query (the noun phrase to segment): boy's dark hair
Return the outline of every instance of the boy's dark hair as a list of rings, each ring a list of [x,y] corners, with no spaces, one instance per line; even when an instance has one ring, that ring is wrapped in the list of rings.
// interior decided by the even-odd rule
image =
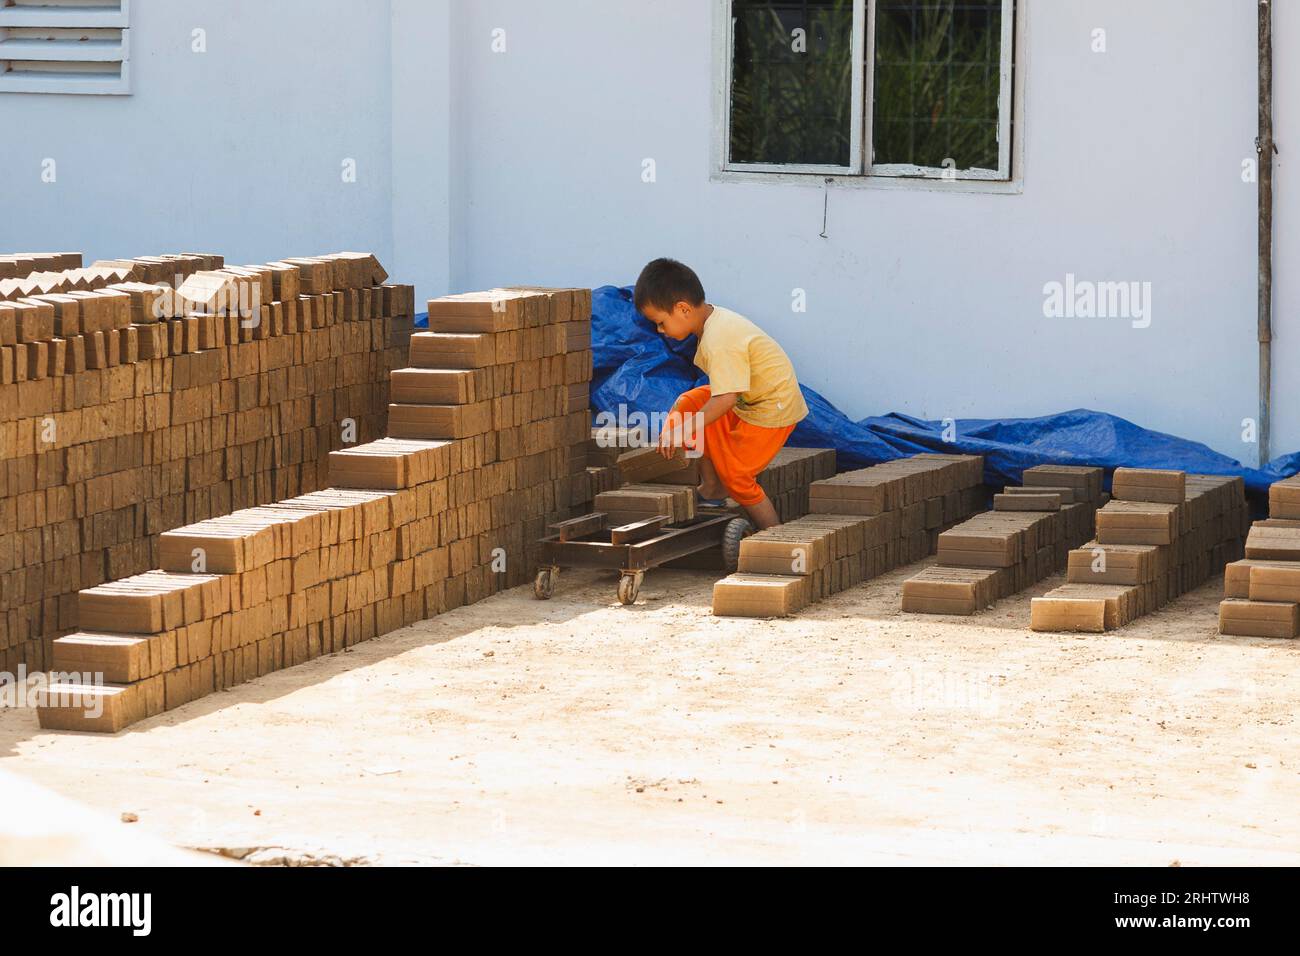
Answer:
[[[644,307],[651,306],[669,313],[678,302],[685,301],[694,306],[702,305],[705,301],[705,292],[700,280],[694,271],[682,263],[670,258],[659,258],[649,263],[643,270],[635,285],[634,304],[638,311],[644,311]]]

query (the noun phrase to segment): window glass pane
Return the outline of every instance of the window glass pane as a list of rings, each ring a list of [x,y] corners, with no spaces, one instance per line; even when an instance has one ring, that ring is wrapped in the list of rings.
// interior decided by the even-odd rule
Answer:
[[[851,160],[850,144],[853,89],[853,0],[732,0],[734,48],[732,66],[730,161],[736,163],[762,163],[848,166]]]
[[[946,159],[952,160],[956,169],[999,169],[998,112],[1001,60],[1002,0],[877,0],[873,96],[873,163],[942,168]]]

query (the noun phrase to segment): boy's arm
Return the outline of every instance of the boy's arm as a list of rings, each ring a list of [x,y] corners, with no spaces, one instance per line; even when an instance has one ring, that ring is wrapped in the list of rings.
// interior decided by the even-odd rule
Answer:
[[[698,414],[701,417],[688,428],[682,420],[672,421],[661,433],[659,445],[660,453],[666,458],[671,458],[677,448],[683,447],[686,437],[697,438],[704,428],[721,418],[737,404],[739,393],[727,393],[710,397]]]

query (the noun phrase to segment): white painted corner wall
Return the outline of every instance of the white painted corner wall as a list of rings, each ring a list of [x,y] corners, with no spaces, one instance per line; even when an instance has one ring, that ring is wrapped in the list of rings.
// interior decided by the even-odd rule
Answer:
[[[8,134],[0,151],[0,249],[82,249],[93,258],[183,249],[221,252],[240,262],[339,248],[373,248],[398,280],[416,283],[418,298],[498,284],[629,285],[647,259],[667,253],[694,265],[714,300],[745,312],[776,335],[795,360],[803,380],[855,417],[896,410],[930,418],[1032,416],[1086,405],[1194,439],[1253,464],[1254,448],[1241,442],[1241,421],[1256,414],[1255,189],[1239,177],[1255,137],[1255,0],[1029,0],[1019,68],[1025,73],[1023,192],[1004,194],[861,188],[716,181],[711,168],[713,53],[711,2],[691,0],[134,0],[132,97],[0,96]],[[1289,179],[1288,133],[1300,121],[1300,11],[1279,3],[1275,13],[1277,139],[1275,453],[1300,449],[1300,291],[1290,227],[1300,221],[1300,192]],[[1152,324],[1043,318],[1043,285],[1069,273],[1088,280],[1152,282]],[[57,183],[39,181],[44,158],[57,160]],[[1107,30],[1107,53],[1090,51],[1092,30]],[[208,53],[190,52],[196,28],[207,30]],[[794,289],[807,291],[808,313],[791,312]],[[357,182],[342,182],[342,163],[356,160]],[[646,158],[655,159],[656,182],[641,181]]]

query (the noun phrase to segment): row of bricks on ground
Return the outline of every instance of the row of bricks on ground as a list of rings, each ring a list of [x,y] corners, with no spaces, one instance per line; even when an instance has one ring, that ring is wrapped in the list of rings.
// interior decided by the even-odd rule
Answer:
[[[567,517],[576,503],[566,491],[570,479],[558,478],[515,493],[499,494],[487,500],[470,499],[465,487],[491,488],[494,482],[485,469],[426,484],[415,490],[423,507],[434,511],[428,517],[397,526],[395,541],[373,538],[364,546],[350,540],[331,545],[307,559],[296,553],[293,567],[277,566],[273,573],[291,572],[294,589],[306,588],[316,574],[335,579],[345,569],[382,568],[389,552],[375,550],[391,546],[399,575],[416,556],[434,569],[448,566],[453,575],[477,561],[487,561],[498,547],[509,555],[510,585],[521,583],[530,561],[524,552],[542,532],[543,522],[533,521],[525,530],[518,513],[543,510],[555,521]],[[161,566],[181,571],[192,570],[196,547],[201,546],[204,561],[213,572],[246,567],[251,574],[263,566],[253,558],[255,546],[266,557],[270,528],[244,537],[205,537],[207,526],[242,529],[238,521],[256,522],[267,510],[251,509],[226,518],[194,525],[191,529],[124,544],[130,565]],[[56,629],[64,632],[84,623],[79,620],[79,596],[72,592],[0,616],[0,647]],[[252,590],[263,584],[255,575],[247,586]],[[24,611],[34,611],[31,622],[24,622]],[[457,499],[474,502],[458,506],[449,504]]]
[[[555,508],[558,480],[453,508],[448,497],[461,484],[487,488],[486,475],[469,473],[390,492],[329,490],[260,509],[253,509],[162,535],[162,565],[180,573],[156,572],[81,592],[79,613],[84,634],[56,640],[53,669],[68,672],[102,672],[110,682],[135,681],[169,665],[169,635],[179,627],[216,627],[217,650],[230,650],[223,642],[261,640],[390,599],[403,598],[416,591],[432,598],[432,589],[470,576],[470,595],[475,598],[524,581],[528,574],[528,542],[540,536],[547,521],[569,513]],[[409,623],[447,608],[407,601]],[[209,574],[192,573],[196,553],[201,555]],[[239,613],[267,607],[265,620]],[[504,555],[505,572],[496,576],[488,573]],[[211,646],[196,641],[189,652],[192,657]],[[160,650],[151,658],[151,641],[162,634]],[[547,517],[527,519],[527,512]]]
[[[943,527],[963,520],[984,504],[983,459],[978,456],[925,455],[843,474],[810,485],[811,514],[742,540],[738,572],[715,584],[712,612],[719,616],[767,617],[794,614],[806,605],[933,553]],[[836,506],[846,507],[846,514],[831,511]]]
[[[1220,606],[1220,632],[1225,635],[1276,638],[1300,638],[1300,476],[1270,486],[1270,518],[1253,524],[1246,541],[1245,558],[1225,568],[1224,600]]]
[[[450,575],[422,589],[384,598],[359,586],[344,599],[345,603],[370,600],[355,610],[334,614],[321,612],[325,599],[289,595],[251,609],[202,620],[157,634],[133,637],[116,633],[76,635],[55,640],[51,668],[55,675],[141,675],[130,681],[93,686],[84,682],[53,684],[43,697],[38,712],[42,728],[115,733],[129,724],[283,668],[294,666],[479,600],[522,583],[519,572],[496,573],[491,563],[475,566],[461,575]],[[289,606],[302,606],[304,615],[321,618],[298,626],[288,626]],[[513,563],[522,569],[526,561],[518,556]],[[279,608],[285,607],[285,617],[276,616]]]
[[[1186,476],[1181,472],[1120,468],[1111,490],[1116,497],[1097,513],[1097,538],[1069,555],[1066,585],[1031,601],[1031,627],[1037,631],[1069,631],[1100,632],[1116,629],[1156,610],[1222,571],[1226,564],[1242,556],[1244,534],[1249,522],[1242,479],[1213,476]]]
[[[1105,502],[1102,469],[1072,466],[1041,466],[1024,470],[1020,487],[1009,487],[994,497],[994,512],[979,515],[939,536],[937,564],[903,583],[901,610],[910,613],[971,615],[1050,576],[1065,566],[1069,552],[1093,537],[1097,507]]]

